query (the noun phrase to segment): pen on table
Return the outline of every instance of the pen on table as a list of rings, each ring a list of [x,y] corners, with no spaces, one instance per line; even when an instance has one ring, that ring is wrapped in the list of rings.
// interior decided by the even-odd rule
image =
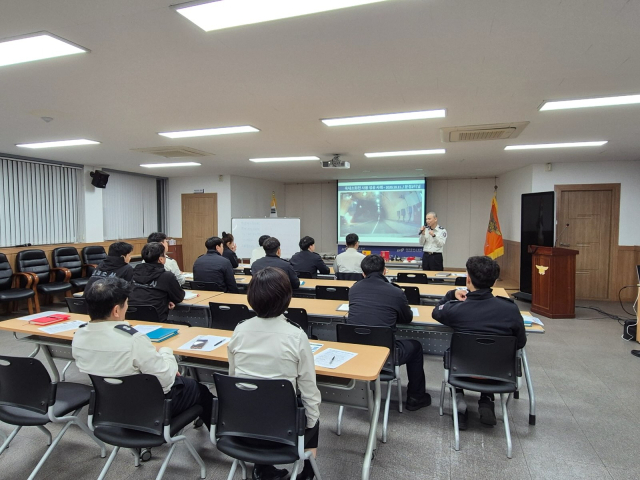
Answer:
[[[332,363],[335,359],[335,357],[334,355],[329,363],[332,364]]]
[[[224,339],[220,341],[215,344],[214,343],[214,347],[215,347],[223,343],[226,339]]]

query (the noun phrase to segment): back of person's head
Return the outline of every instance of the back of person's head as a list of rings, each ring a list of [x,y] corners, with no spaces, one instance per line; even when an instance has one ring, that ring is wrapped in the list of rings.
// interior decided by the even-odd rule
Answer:
[[[361,268],[365,276],[376,272],[383,273],[385,268],[385,260],[379,255],[372,254],[365,257],[361,262]]]
[[[205,246],[208,250],[212,250],[216,249],[216,247],[223,244],[223,240],[219,237],[216,236],[208,238],[205,242]]]
[[[155,232],[151,234],[150,234],[147,239],[147,243],[154,243],[152,242],[160,243],[164,242],[167,238],[167,234],[160,232]]]
[[[232,234],[228,233],[227,233],[223,231],[222,234],[222,240],[225,246],[234,241],[234,238]]]
[[[359,240],[359,239],[358,235],[354,233],[351,233],[346,236],[346,243],[347,247],[355,247]]]
[[[158,263],[160,257],[164,256],[165,252],[164,244],[156,242],[148,243],[142,248],[141,254],[145,263]]]
[[[114,277],[107,277],[109,278],[100,279],[94,282],[84,293],[84,297],[91,320],[104,320],[110,317],[111,312],[116,305],[124,307],[125,301],[128,299],[131,287],[129,283],[120,278]]]
[[[282,269],[274,267],[266,267],[253,275],[248,287],[247,296],[248,302],[259,318],[267,318],[275,317],[281,315],[288,307],[292,297],[292,287],[288,276]]]
[[[308,250],[310,246],[314,245],[315,243],[315,239],[309,236],[305,236],[300,240],[299,245],[300,249],[304,251]]]
[[[133,246],[126,242],[116,242],[109,245],[108,256],[112,256],[116,257],[125,256],[133,251]]]
[[[272,255],[277,254],[277,252],[280,247],[280,243],[278,239],[274,237],[269,237],[269,238],[265,240],[263,244],[263,248],[265,251],[267,255]]]
[[[271,236],[267,235],[262,235],[259,239],[259,246],[262,247],[263,247],[264,242]]]
[[[476,289],[482,289],[491,288],[500,275],[500,268],[497,262],[486,256],[471,256],[466,263],[466,268],[471,282]]]

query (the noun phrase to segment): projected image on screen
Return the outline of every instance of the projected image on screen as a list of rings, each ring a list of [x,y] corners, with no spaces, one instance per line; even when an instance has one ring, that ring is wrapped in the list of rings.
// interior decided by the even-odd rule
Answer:
[[[344,242],[347,234],[352,233],[358,234],[362,245],[412,245],[417,243],[417,234],[424,221],[425,180],[397,180],[338,182],[338,242]]]

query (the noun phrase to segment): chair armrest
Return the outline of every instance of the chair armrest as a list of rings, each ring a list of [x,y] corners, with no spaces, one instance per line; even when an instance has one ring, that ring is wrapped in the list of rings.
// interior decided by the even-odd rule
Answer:
[[[30,288],[34,290],[37,285],[39,280],[38,276],[32,273],[28,272],[17,272],[13,273],[14,278],[13,283],[13,288],[20,288],[20,279],[24,279],[26,283],[24,288]]]
[[[520,357],[518,356],[516,356],[516,373],[517,377],[521,377],[522,375],[522,361]]]
[[[164,404],[164,425],[166,426],[170,426],[171,422],[171,399],[165,399]]]
[[[71,273],[68,269],[61,267],[53,267],[49,269],[51,273],[50,276],[50,281],[54,282],[55,280],[56,282],[57,272],[60,272],[64,274],[64,278],[62,282],[68,283],[71,277]]]
[[[49,407],[53,406],[56,402],[57,388],[57,383],[55,382],[51,382],[49,391],[48,404]]]
[[[82,276],[85,277],[89,268],[97,269],[98,265],[96,264],[82,264]]]
[[[443,355],[443,361],[445,371],[450,369],[450,351],[448,348]]]
[[[305,408],[303,407],[297,407],[297,436],[304,436],[306,425],[307,420],[306,417]]]
[[[217,425],[218,417],[218,398],[214,397],[212,401],[211,423],[211,426]]]

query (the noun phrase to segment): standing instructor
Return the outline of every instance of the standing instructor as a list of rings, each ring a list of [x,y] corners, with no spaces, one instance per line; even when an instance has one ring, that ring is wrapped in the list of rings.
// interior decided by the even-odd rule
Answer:
[[[439,271],[443,271],[443,248],[445,244],[447,236],[446,230],[438,224],[437,216],[435,212],[429,212],[426,216],[426,226],[421,227],[419,241],[423,247],[422,270]]]

